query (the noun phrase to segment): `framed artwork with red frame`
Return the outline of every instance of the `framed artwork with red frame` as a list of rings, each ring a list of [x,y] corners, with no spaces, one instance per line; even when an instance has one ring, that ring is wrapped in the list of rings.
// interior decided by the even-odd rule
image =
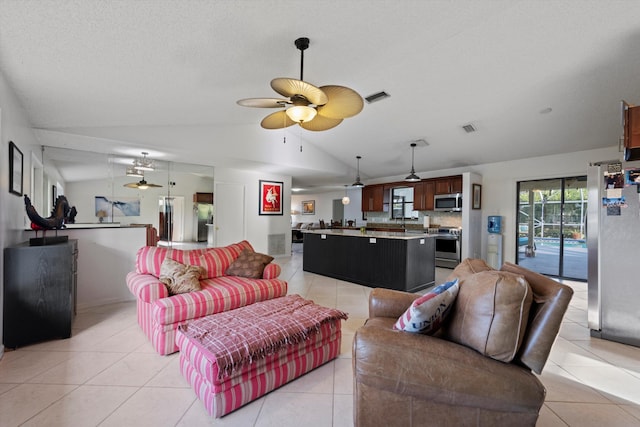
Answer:
[[[259,180],[259,215],[283,215],[282,195],[283,187],[283,182]]]

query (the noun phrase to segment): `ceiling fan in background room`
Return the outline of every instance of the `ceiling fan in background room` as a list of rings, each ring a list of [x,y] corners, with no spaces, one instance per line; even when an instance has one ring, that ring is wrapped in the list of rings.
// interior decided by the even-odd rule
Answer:
[[[143,175],[141,180],[138,182],[130,183],[122,185],[125,187],[137,189],[141,190],[145,190],[152,187],[155,188],[160,188],[163,186],[157,184],[149,183],[145,180]]]
[[[291,126],[297,123],[303,128],[312,131],[324,131],[337,126],[345,119],[356,115],[363,109],[364,103],[362,97],[354,90],[344,86],[330,85],[318,87],[303,81],[304,51],[309,47],[309,38],[303,37],[295,40],[295,46],[301,51],[300,80],[288,78],[276,78],[271,81],[271,87],[278,93],[287,98],[252,98],[242,99],[236,102],[241,106],[263,108],[282,108],[282,110],[266,116],[261,122],[261,126],[266,129],[279,129]]]

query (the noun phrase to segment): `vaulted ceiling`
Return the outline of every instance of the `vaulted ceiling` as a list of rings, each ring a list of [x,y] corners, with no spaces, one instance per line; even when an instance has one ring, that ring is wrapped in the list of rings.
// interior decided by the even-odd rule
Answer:
[[[158,159],[292,175],[294,186],[319,189],[325,186],[341,188],[355,179],[355,155],[361,155],[360,170],[362,179],[408,174],[411,164],[411,141],[426,140],[415,151],[415,169],[419,172],[617,145],[620,134],[620,99],[640,103],[640,2],[579,0],[546,2],[537,1],[281,0],[167,0],[107,1],[85,0],[0,0],[0,70],[21,102],[43,145],[131,155],[146,151]],[[279,130],[264,130],[258,123],[273,110],[240,107],[235,101],[250,97],[277,97],[269,84],[274,77],[299,78],[300,56],[293,41],[303,35],[312,41],[305,53],[304,80],[319,86],[331,84],[349,86],[365,97],[383,90],[391,97],[365,105],[361,113],[326,132],[310,132],[295,126]],[[468,134],[462,127],[471,123],[477,131]]]

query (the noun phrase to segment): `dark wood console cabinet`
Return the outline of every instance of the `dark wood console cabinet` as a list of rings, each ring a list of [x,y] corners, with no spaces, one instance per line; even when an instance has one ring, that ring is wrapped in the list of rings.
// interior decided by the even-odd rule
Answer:
[[[28,243],[6,248],[4,252],[4,273],[3,342],[5,347],[12,348],[54,338],[69,338],[75,313],[75,307],[77,283],[77,240],[70,240],[65,243],[42,246],[29,246]]]

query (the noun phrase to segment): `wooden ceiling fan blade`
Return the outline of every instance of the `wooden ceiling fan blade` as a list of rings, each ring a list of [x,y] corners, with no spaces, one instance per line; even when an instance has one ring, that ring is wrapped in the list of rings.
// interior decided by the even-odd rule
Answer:
[[[300,123],[301,127],[307,130],[314,131],[322,131],[330,129],[335,127],[339,125],[344,119],[337,119],[325,117],[318,114],[312,121]]]
[[[301,95],[307,99],[311,104],[320,105],[326,104],[328,100],[327,95],[319,88],[304,81],[288,78],[276,78],[271,81],[271,87],[278,93],[283,96],[290,98],[296,95]]]
[[[291,126],[296,123],[288,117],[285,111],[279,111],[266,116],[261,122],[261,126],[266,129],[279,129]]]
[[[139,183],[135,182],[136,183],[130,183],[122,185],[125,187],[132,188],[136,189],[137,188],[138,188]]]
[[[273,98],[249,98],[245,99],[237,100],[237,104],[247,107],[262,108],[281,108],[291,102],[287,99]]]
[[[362,111],[364,104],[362,97],[355,91],[347,87],[334,85],[328,85],[320,88],[328,96],[328,101],[325,105],[318,107],[318,115],[329,118],[338,119],[348,118],[356,115]]]

